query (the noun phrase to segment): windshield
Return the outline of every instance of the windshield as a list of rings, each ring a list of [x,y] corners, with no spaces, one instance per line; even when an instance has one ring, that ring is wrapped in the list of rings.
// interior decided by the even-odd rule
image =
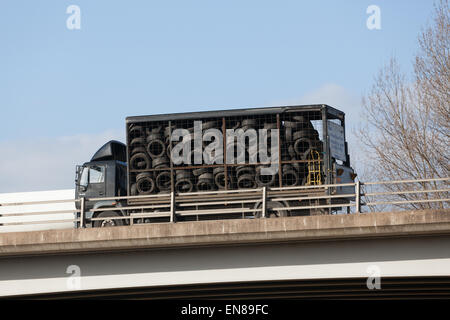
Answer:
[[[84,167],[81,174],[80,182],[80,186],[87,187],[89,183],[102,183],[104,182],[105,170],[104,166],[94,166],[92,167]]]

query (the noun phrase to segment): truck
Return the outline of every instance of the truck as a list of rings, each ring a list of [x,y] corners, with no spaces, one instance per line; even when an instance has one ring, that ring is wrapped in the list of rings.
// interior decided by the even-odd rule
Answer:
[[[345,113],[325,104],[238,109],[126,117],[126,144],[111,140],[99,148],[90,161],[76,167],[75,194],[78,209],[83,206],[83,223],[77,222],[76,227],[105,227],[144,223],[214,219],[273,217],[304,215],[332,214],[341,210],[354,200],[355,193],[352,185],[356,175],[351,165],[345,134]]]

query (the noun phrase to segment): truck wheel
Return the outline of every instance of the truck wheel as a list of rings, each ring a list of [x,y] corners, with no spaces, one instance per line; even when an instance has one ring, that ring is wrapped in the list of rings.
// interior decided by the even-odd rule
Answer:
[[[289,210],[272,210],[275,208],[284,208],[289,207],[287,203],[283,201],[268,201],[266,205],[267,205],[267,208],[266,217],[285,217],[290,216],[290,214]],[[259,218],[263,217],[262,216],[262,212],[260,211],[255,211],[254,213],[254,217]],[[254,209],[261,209],[262,207],[262,203],[258,201],[255,205]]]
[[[97,218],[106,218],[103,220],[94,221],[94,227],[106,227],[123,226],[124,222],[120,219],[107,219],[110,217],[120,217],[121,215],[116,212],[112,211],[106,211],[98,214]]]

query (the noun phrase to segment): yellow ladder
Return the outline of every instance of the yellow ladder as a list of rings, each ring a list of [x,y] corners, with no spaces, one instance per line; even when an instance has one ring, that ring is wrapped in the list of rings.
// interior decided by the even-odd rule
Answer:
[[[307,155],[308,165],[308,173],[306,185],[318,185],[322,184],[321,173],[321,165],[320,161],[321,161],[319,152],[315,150],[311,150],[309,154]]]

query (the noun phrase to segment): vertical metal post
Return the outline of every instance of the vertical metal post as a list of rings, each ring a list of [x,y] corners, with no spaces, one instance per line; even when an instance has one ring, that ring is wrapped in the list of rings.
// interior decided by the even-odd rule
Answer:
[[[169,147],[170,153],[169,157],[170,169],[171,189],[172,194],[173,193],[175,189],[174,172],[172,157],[172,149],[173,145],[172,140],[172,123],[173,122],[169,121]]]
[[[175,216],[176,212],[175,207],[175,192],[172,191],[171,193],[170,202],[170,222],[176,222]]]
[[[225,186],[225,190],[228,190],[228,175],[227,156],[226,157],[227,150],[226,123],[225,117],[222,117],[222,124],[223,144],[223,155],[224,159],[223,163],[224,167],[224,176]]]
[[[267,190],[265,186],[262,189],[262,217],[265,218],[266,218],[267,208]]]
[[[356,213],[360,213],[360,182],[358,179],[355,184],[355,203]]]
[[[323,105],[321,110],[322,116],[322,127],[323,137],[324,149],[323,160],[324,164],[323,169],[323,174],[325,174],[325,184],[332,184],[332,179],[331,173],[332,161],[330,153],[330,144],[328,130],[328,113],[327,115],[328,110],[327,106]],[[325,200],[329,206],[327,210],[328,210],[328,214],[332,214],[331,203],[331,197]],[[329,187],[325,190],[327,195],[331,195],[331,191]]]
[[[80,223],[79,227],[82,228],[86,227],[85,226],[85,197],[82,197],[80,200]]]
[[[278,137],[278,142],[277,140],[278,146],[278,172],[279,186],[280,188],[283,186],[282,183],[282,164],[281,145],[281,140],[280,142],[281,136],[281,132],[280,128],[281,128],[280,120],[280,116],[278,113],[276,116],[277,123]],[[271,156],[272,158],[272,153]]]

